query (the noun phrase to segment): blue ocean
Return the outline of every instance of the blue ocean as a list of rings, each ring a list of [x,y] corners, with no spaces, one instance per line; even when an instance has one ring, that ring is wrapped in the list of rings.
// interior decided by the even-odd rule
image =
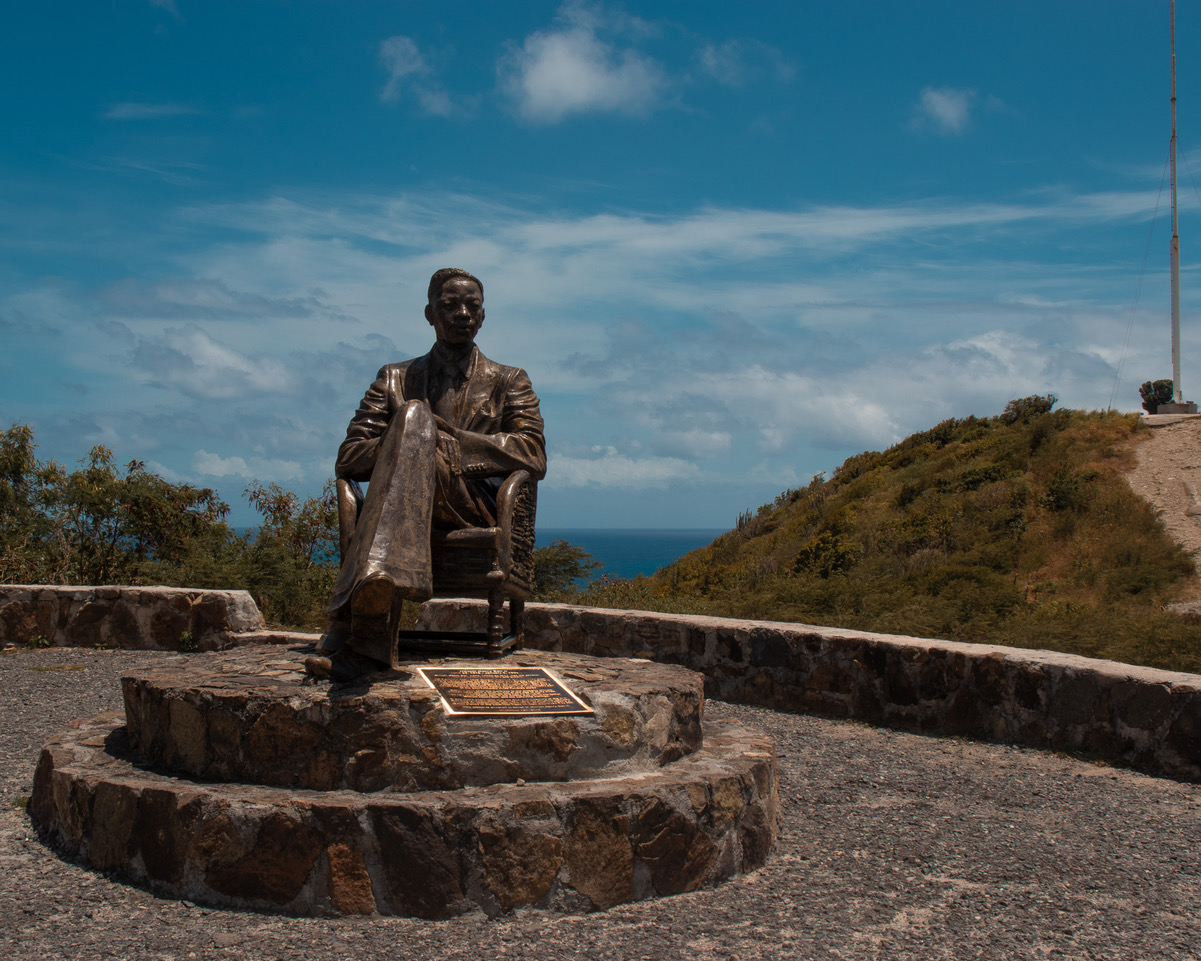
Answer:
[[[632,578],[640,575],[650,575],[690,551],[708,544],[726,531],[722,529],[600,529],[546,528],[538,527],[536,531],[536,546],[543,547],[556,540],[565,540],[582,548],[604,566],[595,572],[596,576],[604,574],[617,578]]]
[[[648,576],[692,550],[707,545],[724,533],[726,529],[662,529],[646,528],[622,529],[544,528],[538,527],[536,531],[536,546],[542,547],[561,539],[581,547],[604,566],[594,571],[594,576],[605,574],[614,578],[633,578],[641,574]],[[234,534],[241,537],[255,528],[248,526],[233,527]]]

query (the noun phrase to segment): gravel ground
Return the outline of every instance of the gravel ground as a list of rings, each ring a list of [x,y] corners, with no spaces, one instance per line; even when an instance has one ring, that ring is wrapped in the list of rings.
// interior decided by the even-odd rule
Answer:
[[[62,860],[39,842],[23,809],[40,743],[72,720],[119,707],[121,671],[160,654],[58,649],[0,655],[4,724],[0,739],[0,958],[128,958],[468,959],[581,957],[634,959],[871,958],[1201,958],[1201,788],[1023,749],[914,735],[710,701],[711,715],[736,717],[773,735],[780,755],[782,814],[777,848],[766,868],[713,890],[569,917],[527,912],[491,921],[476,915],[436,923],[389,918],[299,919],[209,909],[161,899]]]

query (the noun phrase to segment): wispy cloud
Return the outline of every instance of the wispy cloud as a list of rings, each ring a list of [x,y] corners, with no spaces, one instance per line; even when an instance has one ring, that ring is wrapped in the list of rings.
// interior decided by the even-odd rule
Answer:
[[[297,393],[303,388],[280,356],[248,355],[195,325],[166,330],[162,335],[141,338],[131,355],[133,371],[148,385],[188,396],[209,399],[241,398],[263,394],[278,396]]]
[[[102,115],[105,120],[153,120],[179,116],[200,114],[201,110],[195,106],[184,103],[118,102],[110,106]]]
[[[314,295],[278,298],[231,290],[223,282],[205,278],[185,278],[165,279],[150,285],[129,278],[101,290],[96,297],[115,315],[123,318],[140,317],[177,320],[190,319],[216,319],[239,320],[294,317],[305,317],[318,313],[327,313],[326,309]]]
[[[237,477],[248,480],[258,480],[264,482],[287,482],[301,479],[303,475],[300,463],[294,460],[275,459],[262,457],[253,457],[248,460],[240,456],[224,457],[201,448],[193,455],[192,466],[195,472],[206,477]]]
[[[702,41],[695,54],[695,62],[701,73],[724,85],[735,87],[744,86],[760,78],[766,74],[780,81],[788,81],[794,76],[794,69],[777,49],[760,41],[735,38],[720,42]]]
[[[545,484],[549,489],[587,487],[602,487],[631,489],[664,488],[673,482],[695,479],[700,476],[700,470],[694,463],[680,458],[660,457],[633,457],[620,453],[617,448],[611,446],[603,448],[597,446],[589,456],[552,456],[548,463],[548,478]]]
[[[85,291],[39,281],[0,294],[0,314],[20,365],[5,365],[5,389],[26,398],[45,388],[29,373],[45,363],[88,390],[88,423],[49,422],[65,439],[102,434],[103,424],[123,425],[111,445],[125,456],[147,456],[132,437],[159,437],[154,459],[182,477],[284,479],[294,464],[310,487],[324,479],[350,413],[379,366],[428,350],[431,333],[421,314],[425,280],[437,266],[464,264],[485,278],[490,310],[479,344],[493,358],[526,367],[541,395],[553,452],[547,491],[653,492],[710,485],[744,492],[834,466],[847,453],[881,446],[948,416],[996,413],[1010,397],[1053,391],[1072,407],[1106,405],[1127,320],[1133,271],[1065,259],[1061,253],[1102,226],[1148,218],[1153,192],[1073,194],[1059,188],[990,203],[934,199],[902,205],[809,207],[788,211],[710,206],[674,215],[639,212],[552,216],[512,198],[451,193],[296,195],[170,211],[153,246],[170,250],[170,230],[214,239],[179,258],[144,264],[139,275]],[[1140,325],[1125,365],[1145,380],[1161,368],[1153,334]],[[999,237],[1010,250],[1017,231],[1029,260],[984,256]],[[1137,405],[1132,386],[1121,397]]]
[[[438,116],[450,116],[454,111],[455,107],[449,94],[437,80],[414,41],[406,36],[398,35],[385,39],[380,45],[379,58],[389,76],[380,93],[381,102],[396,103],[406,91],[412,95],[423,112]]]
[[[553,124],[581,114],[645,115],[664,106],[677,105],[684,90],[705,80],[736,88],[767,78],[788,81],[795,70],[779,50],[760,41],[740,38],[713,41],[688,35],[685,42],[695,47],[690,66],[673,74],[649,49],[663,39],[664,30],[657,24],[626,14],[617,7],[577,0],[568,0],[557,10],[553,24],[509,45],[496,63],[497,87],[521,119],[534,124]],[[473,107],[480,94],[451,93],[412,37],[398,34],[380,43],[379,60],[388,75],[379,95],[384,104],[411,98],[424,113],[449,117],[458,110]]]
[[[939,88],[927,87],[921,91],[914,113],[914,126],[932,128],[937,132],[946,135],[963,133],[970,125],[973,110],[979,97],[975,90],[944,87]]]
[[[530,34],[519,47],[513,47],[498,63],[499,84],[524,118],[535,123],[555,123],[572,114],[595,112],[637,114],[648,112],[664,98],[671,84],[661,63],[615,37],[608,39],[601,33],[613,34],[615,25],[630,33],[631,23],[628,19],[618,22],[605,17],[601,7],[568,2],[558,11],[559,26]],[[646,23],[636,20],[637,32],[646,32]]]

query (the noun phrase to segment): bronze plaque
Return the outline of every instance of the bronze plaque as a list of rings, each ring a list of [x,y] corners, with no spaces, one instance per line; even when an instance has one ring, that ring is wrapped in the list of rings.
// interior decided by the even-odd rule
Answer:
[[[538,667],[482,668],[418,668],[418,673],[440,696],[446,712],[451,715],[589,715],[594,712],[546,670]]]

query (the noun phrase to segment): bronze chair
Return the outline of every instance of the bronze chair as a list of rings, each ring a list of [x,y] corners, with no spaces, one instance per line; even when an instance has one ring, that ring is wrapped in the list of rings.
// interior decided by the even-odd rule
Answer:
[[[524,602],[532,595],[537,485],[528,472],[520,469],[507,476],[497,492],[497,526],[433,532],[431,539],[433,597],[478,597],[488,600],[487,632],[398,631],[397,644],[405,649],[446,654],[481,654],[497,658],[513,649],[521,649],[524,641]],[[363,502],[363,491],[358,482],[338,479],[336,485],[339,516],[341,557],[345,559]],[[506,634],[503,612],[506,596],[509,603],[509,629]]]

